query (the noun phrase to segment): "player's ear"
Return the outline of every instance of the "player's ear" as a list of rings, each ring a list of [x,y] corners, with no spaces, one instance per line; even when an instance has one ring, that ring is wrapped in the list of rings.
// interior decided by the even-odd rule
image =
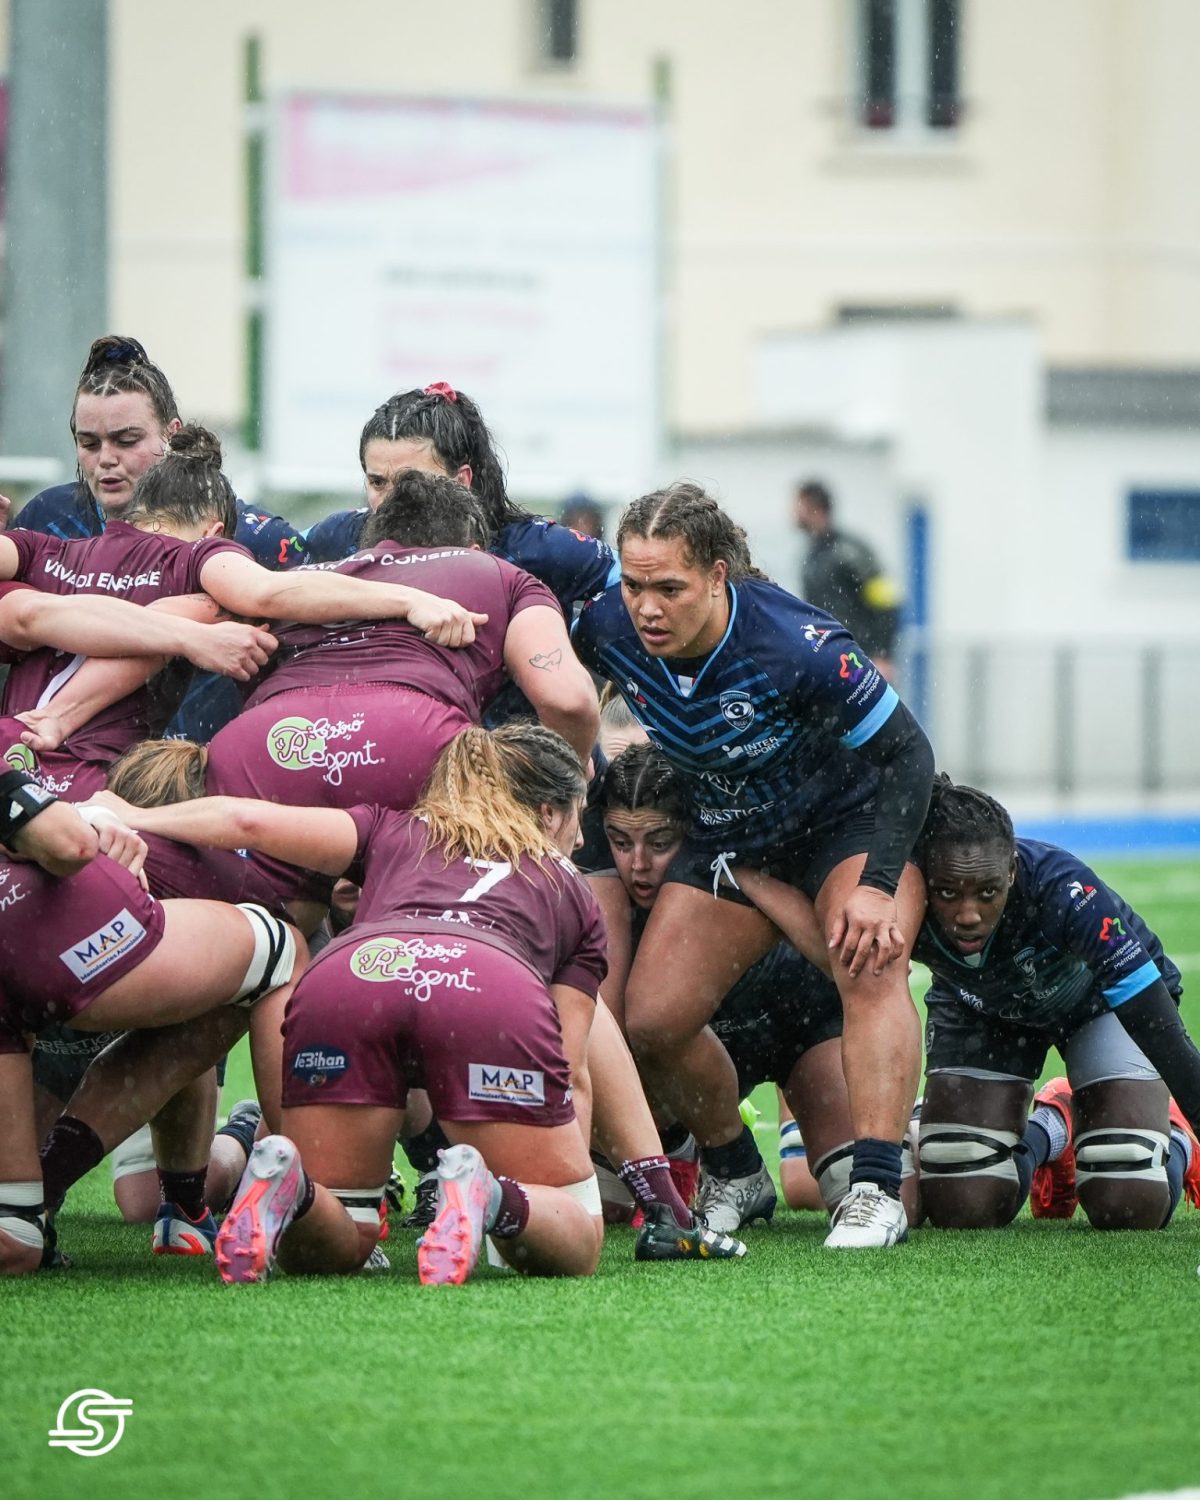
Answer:
[[[717,594],[724,588],[728,573],[728,565],[724,559],[717,559],[713,566],[710,576],[713,595]]]

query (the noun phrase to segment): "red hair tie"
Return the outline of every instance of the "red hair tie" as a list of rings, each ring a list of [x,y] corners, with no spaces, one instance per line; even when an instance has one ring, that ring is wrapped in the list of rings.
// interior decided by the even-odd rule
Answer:
[[[446,382],[435,382],[424,388],[423,394],[430,396],[441,396],[451,402],[457,402],[458,396],[454,388]]]

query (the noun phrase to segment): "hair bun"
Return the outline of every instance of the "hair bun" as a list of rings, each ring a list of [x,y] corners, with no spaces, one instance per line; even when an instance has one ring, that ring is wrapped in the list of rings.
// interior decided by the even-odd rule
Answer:
[[[109,334],[96,339],[92,344],[82,372],[85,376],[114,365],[130,367],[150,363],[147,353],[138,340],[128,336]]]
[[[220,466],[222,462],[222,450],[220,441],[216,435],[199,424],[190,423],[183,425],[169,436],[169,449],[172,454],[199,462]]]

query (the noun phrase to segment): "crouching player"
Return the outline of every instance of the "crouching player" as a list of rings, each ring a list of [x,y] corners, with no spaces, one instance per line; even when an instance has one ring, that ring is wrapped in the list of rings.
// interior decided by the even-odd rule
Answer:
[[[917,854],[928,886],[928,910],[913,955],[932,970],[927,1041],[928,1083],[920,1131],[922,1203],[935,1227],[995,1227],[1010,1222],[1029,1193],[1032,1176],[1058,1158],[1067,1195],[1072,1141],[1079,1201],[1094,1227],[1155,1230],[1171,1219],[1186,1178],[1193,1193],[1200,1178],[1200,1149],[1186,1122],[1200,1122],[1200,1057],[1177,1012],[1181,978],[1155,935],[1121,897],[1075,856],[1053,845],[1015,838],[1009,814],[990,796],[939,776]],[[1032,1090],[1051,1044],[1063,1055],[1072,1088],[1043,1090],[1032,1119],[1026,1120]],[[1041,1205],[1057,1217],[1052,1184]]]
[[[4,976],[0,1012],[0,1270],[13,1273],[35,1269],[54,1248],[44,1209],[57,1207],[70,1186],[191,1080],[211,1067],[250,1026],[250,1007],[290,982],[295,965],[307,954],[297,933],[261,908],[204,901],[153,901],[135,877],[145,847],[109,815],[93,814],[98,832],[73,808],[56,801],[22,772],[0,775],[0,840],[16,857],[0,865],[0,964]],[[168,1052],[174,1057],[175,1077],[159,1077],[157,1067],[118,1081],[85,1121],[69,1107],[53,1127],[39,1159],[27,1034],[42,1030],[50,1020],[65,1020],[76,1029],[99,1032],[169,1027]],[[140,1118],[129,1119],[127,1096],[136,1096],[145,1110]],[[198,951],[209,957],[202,970],[194,962]],[[174,1186],[164,1172],[164,1191]]]

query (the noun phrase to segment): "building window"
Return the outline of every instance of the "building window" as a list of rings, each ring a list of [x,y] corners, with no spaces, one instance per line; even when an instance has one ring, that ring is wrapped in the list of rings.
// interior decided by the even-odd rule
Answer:
[[[961,104],[959,81],[962,0],[859,0],[857,63],[858,83],[857,112],[859,123],[869,130],[893,130],[911,135],[954,128],[960,122]]]
[[[1200,562],[1200,492],[1193,490],[1147,490],[1132,490],[1128,496],[1128,555],[1133,561]]]
[[[578,0],[536,0],[539,53],[543,62],[558,66],[570,66],[577,60],[578,28]]]

